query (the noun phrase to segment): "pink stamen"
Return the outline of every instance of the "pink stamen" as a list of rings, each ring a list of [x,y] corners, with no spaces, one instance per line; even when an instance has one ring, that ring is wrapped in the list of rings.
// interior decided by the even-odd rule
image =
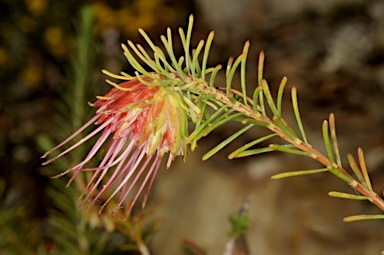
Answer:
[[[102,169],[108,168],[109,167],[104,165],[109,161],[113,160],[113,150],[109,149],[103,159],[99,166],[100,167],[95,168],[95,172],[82,193],[80,197],[80,198],[84,196],[84,195],[87,191],[93,182],[97,177]],[[110,146],[110,148],[114,146],[117,142],[121,142],[121,140],[113,140],[113,141]],[[85,171],[87,170],[86,168],[82,168],[81,171]],[[83,202],[87,200],[87,198],[83,200]],[[82,202],[81,205],[83,204]],[[90,193],[92,193],[91,191]]]
[[[70,151],[77,147],[83,143],[88,140],[96,134],[102,130],[109,124],[113,121],[113,119],[109,119],[92,132],[85,137],[80,140],[80,141],[73,145],[69,148],[53,158],[43,163],[43,165],[46,165],[60,157],[64,155]]]
[[[152,176],[151,180],[149,184],[146,192],[142,203],[142,207],[144,207],[146,203],[148,197],[155,178],[159,169],[160,164],[161,162],[161,158],[157,157],[155,158],[156,166],[154,169],[155,171],[153,175]]]
[[[116,194],[122,187],[126,185],[128,180],[129,180],[132,175],[134,171],[137,167],[141,161],[145,154],[145,150],[141,150],[139,157],[137,159],[133,165],[133,166],[128,169],[128,173],[125,177],[121,182],[121,184],[117,187],[113,193],[107,200],[103,205],[99,211],[100,213],[102,210],[105,206]],[[121,201],[118,201],[118,203],[119,205],[115,207],[117,208],[121,205]],[[95,201],[94,199],[93,203]]]
[[[122,173],[122,179],[124,179],[130,172],[135,170],[135,168],[133,168],[133,166],[138,159],[143,150],[143,148],[136,148],[134,152],[132,154],[128,162],[126,163],[121,172],[114,180],[121,177],[120,176]],[[124,193],[126,189],[127,183],[121,188],[120,195],[118,200],[119,202],[122,195],[122,193]]]
[[[119,158],[120,160],[119,164],[114,171],[108,182],[104,187],[94,199],[98,199],[99,196],[105,192],[105,191],[113,181],[113,179],[119,171],[122,165],[126,159],[129,155],[130,151],[131,151],[134,144],[132,141],[129,145]],[[112,164],[105,167],[105,168],[92,188],[89,192],[87,196],[84,200],[88,200],[95,190],[97,188],[107,172]],[[114,151],[115,156],[119,153],[122,147],[122,143],[127,139],[120,139],[119,143],[116,147],[118,148],[115,148],[111,146],[109,150],[110,151]],[[96,177],[96,173],[92,178],[88,184],[86,189],[83,193],[88,189],[93,182]],[[113,161],[114,157],[110,159]],[[115,162],[118,163],[117,159]]]
[[[116,179],[120,177],[120,176],[124,171],[124,167],[122,171],[121,172],[120,169],[128,157],[134,145],[134,142],[131,142],[129,146],[124,152],[125,155],[119,163],[119,164],[116,168],[113,174],[109,179],[109,180],[104,186],[103,190],[99,192],[101,192],[101,193],[105,191]],[[115,175],[119,172],[120,170],[120,172],[118,176]]]
[[[71,140],[76,136],[79,134],[90,125],[96,121],[96,120],[102,115],[98,114],[94,116],[94,117],[81,127],[74,133],[66,139],[61,143],[50,150],[44,154],[41,158],[44,158],[53,151],[59,148]]]
[[[154,177],[155,176],[160,165],[161,159],[157,157],[156,156],[154,160],[152,163],[151,167],[148,172],[144,180],[140,186],[139,189],[130,205],[129,209],[127,212],[127,216],[129,215],[133,207],[142,191],[152,173],[155,169]],[[148,190],[145,195],[142,205],[142,208],[146,207],[145,206],[145,202],[143,202],[147,200],[147,196],[149,192],[149,190]],[[152,180],[152,182],[154,178],[153,176]],[[150,190],[150,187],[149,188]]]
[[[133,180],[132,181],[128,189],[122,197],[122,198],[116,207],[117,208],[119,208],[124,200],[125,200],[127,196],[130,192],[143,172],[147,166],[151,159],[151,157],[147,157],[147,158]]]
[[[78,173],[86,163],[88,163],[97,152],[102,145],[107,139],[108,138],[110,133],[109,129],[105,129],[102,134],[96,142],[92,148],[89,152],[84,160],[79,164],[72,168],[70,169],[75,172],[73,174],[67,185],[67,188],[74,179]]]

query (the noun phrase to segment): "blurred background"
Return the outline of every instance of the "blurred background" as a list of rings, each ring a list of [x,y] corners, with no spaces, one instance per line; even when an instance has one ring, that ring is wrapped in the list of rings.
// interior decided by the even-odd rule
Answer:
[[[266,133],[260,129],[245,135],[207,162],[200,161],[203,154],[238,128],[229,124],[201,141],[197,150],[189,155],[186,164],[177,159],[170,169],[161,171],[155,182],[146,210],[136,209],[132,218],[122,223],[118,218],[110,218],[108,212],[100,217],[94,211],[78,210],[79,182],[65,189],[67,178],[53,179],[48,178],[66,169],[91,147],[82,148],[78,155],[70,155],[47,167],[41,167],[41,155],[86,122],[92,112],[87,104],[109,89],[100,70],[133,72],[123,55],[120,45],[128,40],[144,43],[136,29],[143,28],[156,43],[169,25],[175,31],[179,26],[185,28],[190,14],[195,16],[193,43],[206,38],[210,30],[216,31],[209,61],[211,65],[226,64],[228,58],[240,54],[245,41],[250,40],[251,48],[248,60],[248,83],[251,90],[256,83],[257,57],[262,49],[266,55],[265,76],[274,92],[283,76],[288,76],[288,87],[295,85],[298,89],[302,114],[310,141],[315,147],[322,148],[321,123],[331,112],[335,112],[341,152],[355,154],[358,146],[363,147],[375,190],[380,194],[384,187],[384,131],[384,5],[384,1],[343,0],[307,1],[217,0],[148,0],[106,1],[0,0],[0,254],[140,254],[137,250],[138,240],[144,241],[153,254],[223,254],[229,238],[230,224],[227,217],[241,208],[246,198],[249,203],[249,224],[243,245],[250,251],[236,254],[378,254],[384,249],[384,224],[380,221],[371,222],[343,223],[342,218],[349,215],[381,212],[367,202],[346,201],[328,197],[327,193],[332,190],[351,192],[346,184],[327,174],[271,182],[270,176],[276,173],[318,167],[316,163],[296,157],[276,153],[229,161],[227,155],[239,146]],[[179,42],[175,41],[175,50],[181,50]],[[225,78],[219,75],[217,87]],[[289,106],[289,96],[283,101]]]

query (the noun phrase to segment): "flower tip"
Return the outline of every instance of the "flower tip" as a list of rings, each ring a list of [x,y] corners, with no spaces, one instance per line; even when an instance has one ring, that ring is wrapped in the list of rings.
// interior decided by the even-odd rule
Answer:
[[[127,211],[123,220],[124,220],[128,219],[131,213],[132,209],[133,208],[129,208],[129,210]]]
[[[70,171],[68,170],[52,177],[51,178],[55,179],[65,175]]]
[[[43,166],[47,165],[52,162],[57,158],[53,158],[51,159],[46,161],[42,163],[42,167]],[[40,158],[45,158],[46,155],[42,155],[44,156]]]
[[[143,199],[142,204],[142,209],[144,209],[145,208],[148,197],[148,195],[146,194]]]

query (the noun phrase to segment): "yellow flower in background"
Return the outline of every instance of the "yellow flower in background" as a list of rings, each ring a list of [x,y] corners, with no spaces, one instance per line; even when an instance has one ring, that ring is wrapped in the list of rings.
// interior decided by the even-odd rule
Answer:
[[[37,24],[36,19],[34,19],[30,17],[26,16],[22,16],[18,21],[19,21],[19,25],[21,30],[25,33],[31,33],[35,31],[37,26]]]
[[[22,77],[22,78],[27,87],[38,87],[42,80],[42,67],[38,65],[29,65],[23,70]]]
[[[112,10],[110,7],[105,4],[101,2],[96,2],[98,3],[93,4],[93,9],[97,20],[96,29],[99,33],[103,33],[101,32],[104,31],[113,27],[116,27],[118,18],[116,18],[116,11]]]
[[[59,27],[55,26],[53,27],[49,27],[45,32],[44,37],[45,41],[47,44],[50,51],[55,57],[62,58],[67,56],[68,54],[69,43],[72,42],[66,37],[65,36],[63,30]]]
[[[27,9],[31,14],[35,16],[39,16],[43,14],[47,8],[47,1],[45,0],[26,0],[24,1]]]
[[[112,8],[103,2],[97,2],[92,5],[93,7],[97,22],[96,23],[96,28],[97,32],[102,34],[105,30],[113,28],[122,32],[124,36],[130,35],[130,37],[136,32],[139,27],[145,30],[151,29],[160,23],[166,23],[171,24],[177,18],[176,11],[172,8],[167,6],[164,2],[164,0],[134,0],[130,5],[124,5],[117,9]]]

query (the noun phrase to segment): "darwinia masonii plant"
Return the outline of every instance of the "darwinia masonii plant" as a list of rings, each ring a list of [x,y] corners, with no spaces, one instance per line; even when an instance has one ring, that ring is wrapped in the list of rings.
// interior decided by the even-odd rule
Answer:
[[[141,45],[135,45],[128,40],[128,46],[122,45],[126,58],[136,71],[134,77],[124,73],[117,75],[104,71],[108,76],[124,81],[119,84],[108,81],[114,88],[91,105],[98,108],[96,115],[70,137],[48,152],[43,157],[66,144],[92,124],[97,124],[96,128],[82,139],[58,155],[43,164],[47,164],[61,157],[97,134],[101,134],[83,161],[59,175],[73,174],[70,182],[81,172],[89,172],[93,174],[83,193],[85,203],[93,204],[105,193],[111,194],[100,210],[119,192],[119,198],[113,213],[121,207],[135,184],[139,182],[140,176],[144,175],[137,192],[129,206],[128,215],[143,189],[147,187],[143,203],[143,207],[163,157],[167,156],[167,168],[171,165],[173,159],[178,155],[186,157],[188,148],[194,150],[198,140],[226,122],[235,121],[242,123],[243,127],[204,155],[204,161],[209,158],[238,137],[255,126],[261,126],[269,129],[271,133],[241,146],[229,155],[229,159],[249,156],[272,151],[279,151],[312,158],[325,166],[320,169],[304,170],[278,174],[271,178],[275,179],[310,174],[328,172],[343,180],[359,193],[358,195],[330,191],[329,196],[359,200],[368,200],[384,212],[384,201],[372,188],[366,167],[362,149],[358,148],[358,162],[349,153],[347,158],[354,175],[348,173],[342,164],[337,141],[334,115],[330,114],[329,121],[325,120],[322,126],[322,132],[327,155],[323,155],[308,142],[302,123],[297,102],[297,92],[295,86],[291,90],[292,105],[299,134],[294,131],[282,116],[282,99],[287,79],[283,77],[277,93],[277,99],[272,98],[267,82],[263,78],[263,69],[264,53],[260,53],[258,76],[258,83],[251,98],[246,93],[245,73],[249,42],[246,42],[242,54],[236,59],[230,58],[226,70],[226,85],[215,84],[215,77],[221,66],[210,68],[206,67],[209,52],[214,33],[210,33],[206,42],[200,41],[195,49],[190,49],[193,18],[191,15],[187,34],[180,28],[179,32],[185,55],[178,58],[174,55],[171,30],[167,29],[167,36],[161,37],[167,55],[153,43],[144,31],[139,30],[153,52],[148,54]],[[106,151],[98,167],[91,167],[87,165],[101,148]],[[384,214],[378,215],[361,215],[346,217],[345,221],[368,219],[384,219]],[[232,80],[239,66],[241,90],[232,89]],[[260,144],[274,137],[281,137],[281,143],[261,148]],[[151,70],[142,66],[139,61],[146,64]],[[193,128],[188,129],[189,124],[193,124]],[[203,53],[200,62],[199,53]]]
[[[170,87],[158,85],[163,77],[157,75],[159,82],[156,84],[147,77],[133,78],[118,85],[105,95],[98,97],[97,101],[90,105],[94,107],[99,107],[95,116],[71,136],[46,154],[62,146],[90,125],[94,123],[100,125],[95,130],[70,148],[45,163],[46,164],[60,157],[101,131],[100,137],[82,162],[60,175],[70,172],[74,173],[72,179],[81,171],[93,171],[94,173],[84,192],[88,192],[85,200],[91,199],[91,205],[108,189],[118,180],[121,182],[112,194],[111,198],[120,190],[120,196],[116,207],[119,208],[137,180],[149,165],[149,169],[141,186],[131,205],[130,210],[150,177],[150,183],[143,204],[144,204],[164,154],[169,152],[169,157],[167,165],[169,167],[174,157],[184,154],[185,140],[187,136],[187,116],[186,111],[182,106],[183,100],[180,94],[173,91]],[[107,145],[108,149],[98,167],[94,168],[84,168],[85,164],[89,162],[102,146],[107,142],[108,138],[112,138]],[[94,198],[92,195],[104,180],[103,187]],[[128,187],[128,181],[135,172],[136,175]],[[113,174],[106,175],[108,171],[113,171]]]

